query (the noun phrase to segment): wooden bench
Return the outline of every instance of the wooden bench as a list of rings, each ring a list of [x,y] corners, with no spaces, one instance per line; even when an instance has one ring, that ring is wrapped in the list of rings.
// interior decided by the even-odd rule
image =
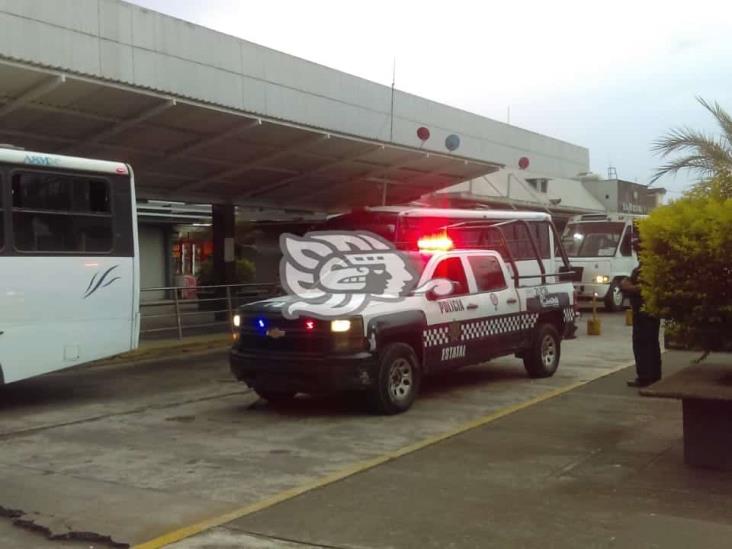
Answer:
[[[682,400],[683,418],[684,448],[685,461],[688,465],[723,470],[732,470],[732,364],[706,363],[692,365],[641,391],[643,396],[678,399]]]

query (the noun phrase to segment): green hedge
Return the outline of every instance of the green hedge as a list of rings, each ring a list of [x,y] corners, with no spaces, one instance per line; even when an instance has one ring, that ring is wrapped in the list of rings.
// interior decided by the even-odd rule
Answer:
[[[725,192],[693,192],[685,197],[653,211],[650,216],[640,222],[642,278],[645,307],[651,313],[672,322],[676,340],[685,341],[689,347],[706,351],[723,350],[732,337],[732,198],[725,198]],[[724,188],[714,184],[711,190]],[[721,178],[728,184],[729,178]]]

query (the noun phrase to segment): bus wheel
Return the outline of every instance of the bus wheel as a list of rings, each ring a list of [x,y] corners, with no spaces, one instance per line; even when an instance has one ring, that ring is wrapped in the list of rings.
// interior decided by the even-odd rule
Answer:
[[[623,305],[624,297],[620,288],[617,279],[611,283],[611,284],[604,300],[604,307],[607,312],[615,312],[621,310]]]

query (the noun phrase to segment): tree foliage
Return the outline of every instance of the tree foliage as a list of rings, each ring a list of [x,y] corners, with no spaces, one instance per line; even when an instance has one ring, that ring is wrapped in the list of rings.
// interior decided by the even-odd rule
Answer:
[[[711,135],[695,129],[687,127],[676,128],[671,130],[664,136],[654,143],[653,150],[665,158],[680,154],[680,156],[671,159],[657,170],[652,179],[652,183],[667,174],[674,174],[682,170],[687,169],[696,172],[703,178],[708,178],[724,172],[732,173],[732,116],[725,111],[717,102],[711,103],[701,98],[697,98],[700,104],[714,117],[720,131],[718,136]]]
[[[700,181],[696,183],[688,190],[685,196],[695,198],[710,198],[720,200],[724,200],[732,197],[732,172],[726,171],[722,171],[717,176]]]
[[[647,310],[652,314],[671,321],[677,335],[688,345],[708,352],[722,349],[732,336],[732,191],[732,177],[723,173],[699,186],[682,198],[655,210],[639,224],[642,247],[640,257],[642,268],[643,295]]]

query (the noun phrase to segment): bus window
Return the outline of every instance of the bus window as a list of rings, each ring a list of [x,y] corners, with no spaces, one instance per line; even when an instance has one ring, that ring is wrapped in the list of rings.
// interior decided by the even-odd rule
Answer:
[[[550,234],[549,226],[547,222],[528,222],[532,229],[532,234],[539,250],[539,254],[542,259],[551,259],[551,246],[549,234]]]
[[[35,172],[15,172],[12,177],[12,218],[15,250],[23,252],[100,253],[110,253],[113,245],[113,230],[110,187],[108,180],[94,179],[82,176]]]
[[[508,245],[515,260],[524,260],[536,258],[533,248],[529,239],[529,234],[525,226],[521,224],[513,224],[502,228]]]

